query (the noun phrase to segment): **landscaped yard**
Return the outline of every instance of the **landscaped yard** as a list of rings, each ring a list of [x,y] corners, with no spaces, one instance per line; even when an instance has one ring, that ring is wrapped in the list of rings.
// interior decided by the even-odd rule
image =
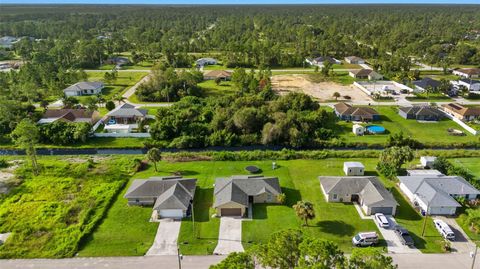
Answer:
[[[117,73],[118,76],[116,80],[110,84],[106,84],[106,87],[102,91],[102,95],[107,101],[113,97],[118,94],[122,94],[129,88],[134,85],[144,77],[149,72],[127,72],[123,71]],[[89,81],[103,81],[104,76],[105,72],[103,71],[89,71],[87,73]],[[81,99],[84,98],[83,96],[77,98]]]
[[[381,121],[376,121],[371,124],[376,125],[381,125],[387,130],[387,134],[356,136],[352,133],[352,122],[339,121],[338,126],[338,131],[341,137],[345,139],[348,142],[353,142],[376,143],[381,144],[386,142],[389,134],[402,132],[407,136],[411,136],[421,142],[426,143],[446,144],[447,143],[462,143],[478,141],[478,137],[476,137],[464,130],[457,124],[449,119],[445,119],[439,122],[421,123],[415,120],[407,120],[398,115],[397,111],[397,107],[391,106],[376,106],[374,107],[381,115]],[[465,132],[466,136],[453,136],[447,134],[447,128],[452,128],[461,130]]]
[[[0,198],[0,233],[12,232],[11,238],[0,248],[0,258],[36,258],[43,257],[56,258],[73,256],[86,235],[88,235],[101,220],[108,209],[111,201],[127,180],[133,164],[129,158],[105,158],[88,161],[88,157],[40,157],[39,161],[41,169],[40,175],[33,177],[31,171],[22,167],[18,168],[16,172],[19,186],[11,190],[10,194]]]

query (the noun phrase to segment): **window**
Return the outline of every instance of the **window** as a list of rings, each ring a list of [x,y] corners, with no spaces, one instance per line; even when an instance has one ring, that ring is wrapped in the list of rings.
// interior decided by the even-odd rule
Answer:
[[[135,202],[138,203],[140,202],[139,199],[135,199]]]
[[[333,199],[337,199],[337,194],[333,194]]]

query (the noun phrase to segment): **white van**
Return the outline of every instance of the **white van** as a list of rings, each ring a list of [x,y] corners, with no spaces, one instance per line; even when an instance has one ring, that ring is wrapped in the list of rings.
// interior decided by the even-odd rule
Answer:
[[[359,247],[362,246],[372,246],[378,243],[378,236],[376,232],[361,232],[363,233],[359,233],[352,238],[352,244]]]
[[[442,220],[438,219],[434,219],[433,221],[436,228],[441,235],[446,239],[453,241],[455,240],[455,235],[454,233],[449,226],[449,225]]]

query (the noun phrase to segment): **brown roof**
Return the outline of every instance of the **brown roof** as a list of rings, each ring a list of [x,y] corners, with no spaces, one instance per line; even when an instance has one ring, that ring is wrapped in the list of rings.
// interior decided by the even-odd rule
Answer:
[[[443,108],[450,111],[454,112],[463,116],[480,116],[480,108],[476,107],[465,107],[457,103],[448,103],[450,104],[446,104],[442,105]]]
[[[480,75],[480,68],[462,68],[464,69],[459,69],[456,71],[464,73],[468,75]]]
[[[375,109],[368,107],[354,107],[349,104],[341,102],[341,103],[334,105],[336,111],[341,115],[359,115],[364,117],[368,117],[369,118],[374,116],[372,115],[379,115],[379,114]]]
[[[78,119],[91,119],[96,111],[89,111],[85,109],[48,109],[44,114],[42,118],[44,119],[51,118],[62,118],[64,119],[72,122]]]
[[[351,70],[350,72],[357,76],[366,76],[370,75],[373,71],[374,70],[368,69],[357,69],[355,70]]]
[[[218,77],[220,78],[231,77],[231,72],[223,70],[213,70],[203,75],[206,77]]]

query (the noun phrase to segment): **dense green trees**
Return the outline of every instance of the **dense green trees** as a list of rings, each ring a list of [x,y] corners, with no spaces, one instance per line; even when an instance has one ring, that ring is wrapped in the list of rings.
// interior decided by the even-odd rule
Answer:
[[[231,96],[219,98],[210,98],[202,99],[194,97],[186,97],[169,108],[159,108],[156,122],[151,127],[152,138],[166,146],[183,148],[188,147],[254,145],[262,144],[269,145],[282,145],[296,147],[312,146],[317,141],[328,140],[334,137],[333,126],[335,122],[335,118],[333,114],[319,108],[319,104],[306,95],[292,93],[269,102],[260,96],[263,91],[258,94],[249,94],[241,96]]]
[[[39,137],[41,142],[46,144],[63,145],[71,145],[77,143],[86,141],[90,132],[92,126],[88,123],[72,123],[60,121],[56,121],[48,124],[43,124],[38,126],[40,137]]]

